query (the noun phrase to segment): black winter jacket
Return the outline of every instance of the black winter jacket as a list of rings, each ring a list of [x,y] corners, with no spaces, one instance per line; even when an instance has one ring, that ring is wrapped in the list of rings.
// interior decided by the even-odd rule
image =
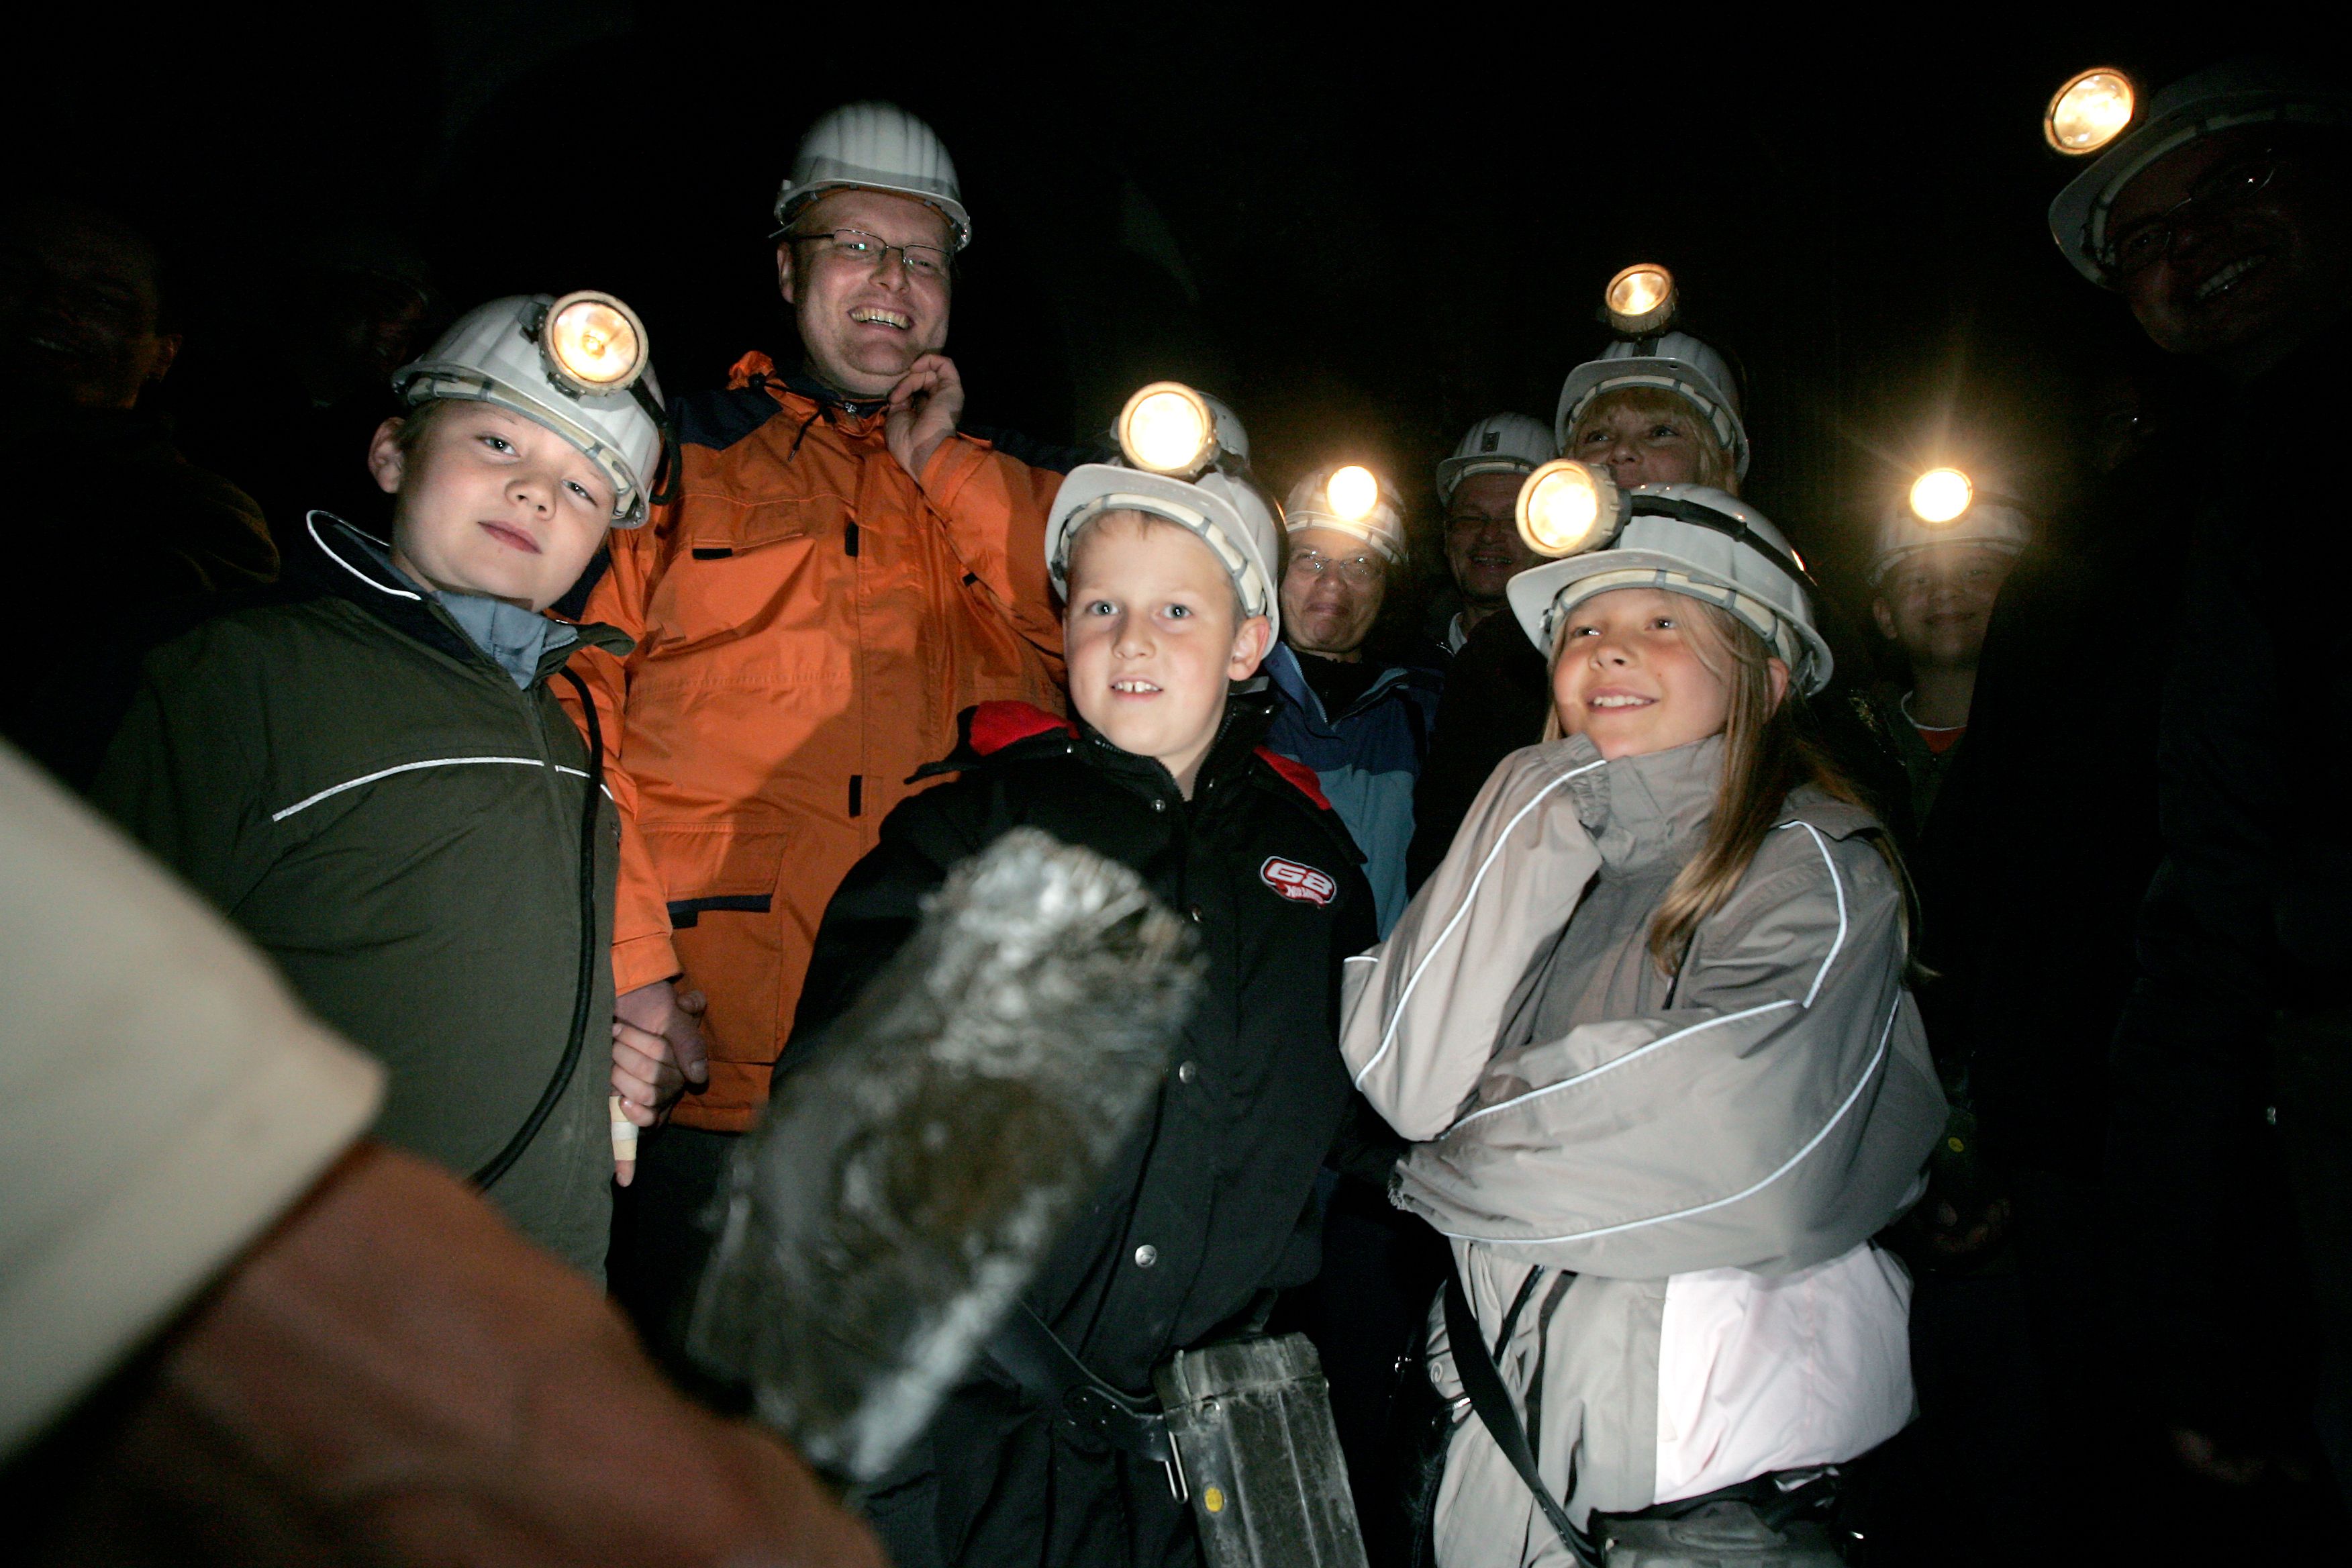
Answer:
[[[1374,942],[1373,900],[1351,840],[1306,769],[1258,748],[1270,708],[1263,695],[1236,696],[1188,802],[1160,763],[1120,751],[1095,731],[1021,703],[992,701],[966,711],[959,750],[924,773],[956,771],[961,776],[899,805],[826,910],[783,1069],[789,1070],[912,931],[922,899],[958,864],[1016,826],[1032,826],[1135,868],[1160,899],[1196,921],[1208,961],[1208,980],[1153,1113],[1029,1287],[1029,1304],[1099,1376],[1129,1392],[1148,1392],[1151,1369],[1175,1350],[1239,1329],[1267,1293],[1312,1279],[1319,1263],[1312,1191],[1351,1096],[1336,1042],[1340,962]],[[1192,1559],[1190,1524],[1157,1467],[1088,1448],[986,1369],[948,1403],[928,1443],[938,1498],[921,1503],[944,1561],[972,1563],[1162,1563]],[[902,1557],[926,1561],[886,1508],[882,1532]]]

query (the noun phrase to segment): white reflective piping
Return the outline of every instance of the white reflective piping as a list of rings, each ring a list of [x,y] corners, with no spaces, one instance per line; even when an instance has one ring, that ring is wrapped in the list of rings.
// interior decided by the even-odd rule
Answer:
[[[1842,1120],[1861,1094],[1873,1081],[1886,1056],[1892,1026],[1899,1011],[1902,994],[1899,990],[1890,1012],[1875,1055],[1839,1108],[1810,1141],[1780,1167],[1747,1189],[1726,1197],[1672,1213],[1604,1227],[1546,1237],[1509,1237],[1444,1232],[1450,1238],[1505,1245],[1547,1245],[1600,1237],[1699,1215],[1745,1200],[1780,1179],[1809,1155]]]
[[[1365,954],[1350,955],[1343,958],[1342,963],[1378,963],[1379,958],[1375,955],[1368,953]]]
[[[535,758],[507,756],[473,756],[426,760],[389,767],[333,785],[272,814],[270,820],[278,823],[338,794],[400,773],[442,766],[500,764],[539,767],[549,765]],[[553,763],[556,772],[583,779],[589,775],[582,770]]]
[[[318,531],[315,519],[322,514],[315,510],[306,514],[304,526],[320,548],[331,560],[366,584],[388,595],[421,602],[420,595],[406,590],[386,586],[353,567],[329,546]]]
[[[1675,1042],[1708,1028],[1738,1021],[1798,1004],[1785,997],[1736,1013],[1695,1023],[1578,1075],[1469,1114],[1454,1124],[1454,1131],[1479,1119],[1580,1084],[1633,1061]]]
[[[1811,835],[1829,870],[1836,900],[1839,922],[1836,939],[1803,1000],[1803,1005],[1811,1007],[1847,934],[1848,925],[1846,904],[1841,879],[1820,832],[1805,822],[1794,821],[1780,825],[1780,831],[1790,827],[1802,827]]]
[[[1362,1079],[1383,1058],[1393,1043],[1394,1035],[1403,1011],[1429,963],[1469,912],[1483,879],[1521,820],[1553,791],[1571,779],[1606,765],[1605,759],[1570,771],[1549,783],[1510,819],[1482,863],[1460,905],[1409,978],[1396,1009],[1384,1027],[1381,1042],[1373,1058],[1353,1077],[1352,1083],[1360,1088]]]

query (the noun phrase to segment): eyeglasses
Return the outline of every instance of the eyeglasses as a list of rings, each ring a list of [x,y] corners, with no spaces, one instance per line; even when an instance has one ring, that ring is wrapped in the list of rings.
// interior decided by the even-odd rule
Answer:
[[[2276,149],[2266,148],[2208,172],[2190,185],[2189,195],[2164,212],[2136,223],[2104,247],[2099,260],[2106,270],[2116,277],[2132,277],[2170,256],[2185,217],[2194,210],[2227,209],[2259,194],[2273,182],[2280,166]]]
[[[1370,585],[1382,578],[1381,564],[1370,555],[1360,554],[1337,561],[1314,550],[1304,550],[1292,556],[1288,572],[1318,578],[1335,569],[1342,581],[1351,586],[1361,587]]]
[[[793,242],[823,242],[834,258],[848,263],[865,262],[876,266],[886,265],[890,253],[897,252],[906,274],[928,281],[943,281],[950,272],[950,253],[939,247],[923,245],[894,245],[880,237],[862,230],[844,227],[828,232],[795,234],[786,237]]]

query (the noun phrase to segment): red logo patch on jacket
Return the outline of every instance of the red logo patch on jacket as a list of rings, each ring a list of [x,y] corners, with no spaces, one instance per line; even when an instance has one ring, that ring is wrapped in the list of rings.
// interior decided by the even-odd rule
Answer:
[[[1337,890],[1336,879],[1327,873],[1298,862],[1277,857],[1270,857],[1261,866],[1260,878],[1275,891],[1285,899],[1324,906],[1329,904]]]

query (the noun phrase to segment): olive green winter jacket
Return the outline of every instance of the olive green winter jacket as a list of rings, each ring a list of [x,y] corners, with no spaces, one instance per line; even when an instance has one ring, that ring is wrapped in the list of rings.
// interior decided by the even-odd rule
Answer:
[[[319,549],[268,601],[229,612],[157,650],[96,783],[95,800],[255,939],[317,1015],[387,1066],[389,1092],[373,1134],[471,1176],[494,1160],[527,1121],[566,1058],[583,971],[581,833],[590,788],[587,747],[548,685],[578,646],[628,647],[611,627],[555,626],[535,659],[509,650],[512,674],[471,638],[444,602],[396,574],[373,541],[320,512],[308,530]],[[609,799],[598,795],[584,1040],[551,1115],[489,1194],[527,1235],[601,1279],[609,1218],[611,1162],[606,1110],[613,992],[608,953],[619,825]]]

